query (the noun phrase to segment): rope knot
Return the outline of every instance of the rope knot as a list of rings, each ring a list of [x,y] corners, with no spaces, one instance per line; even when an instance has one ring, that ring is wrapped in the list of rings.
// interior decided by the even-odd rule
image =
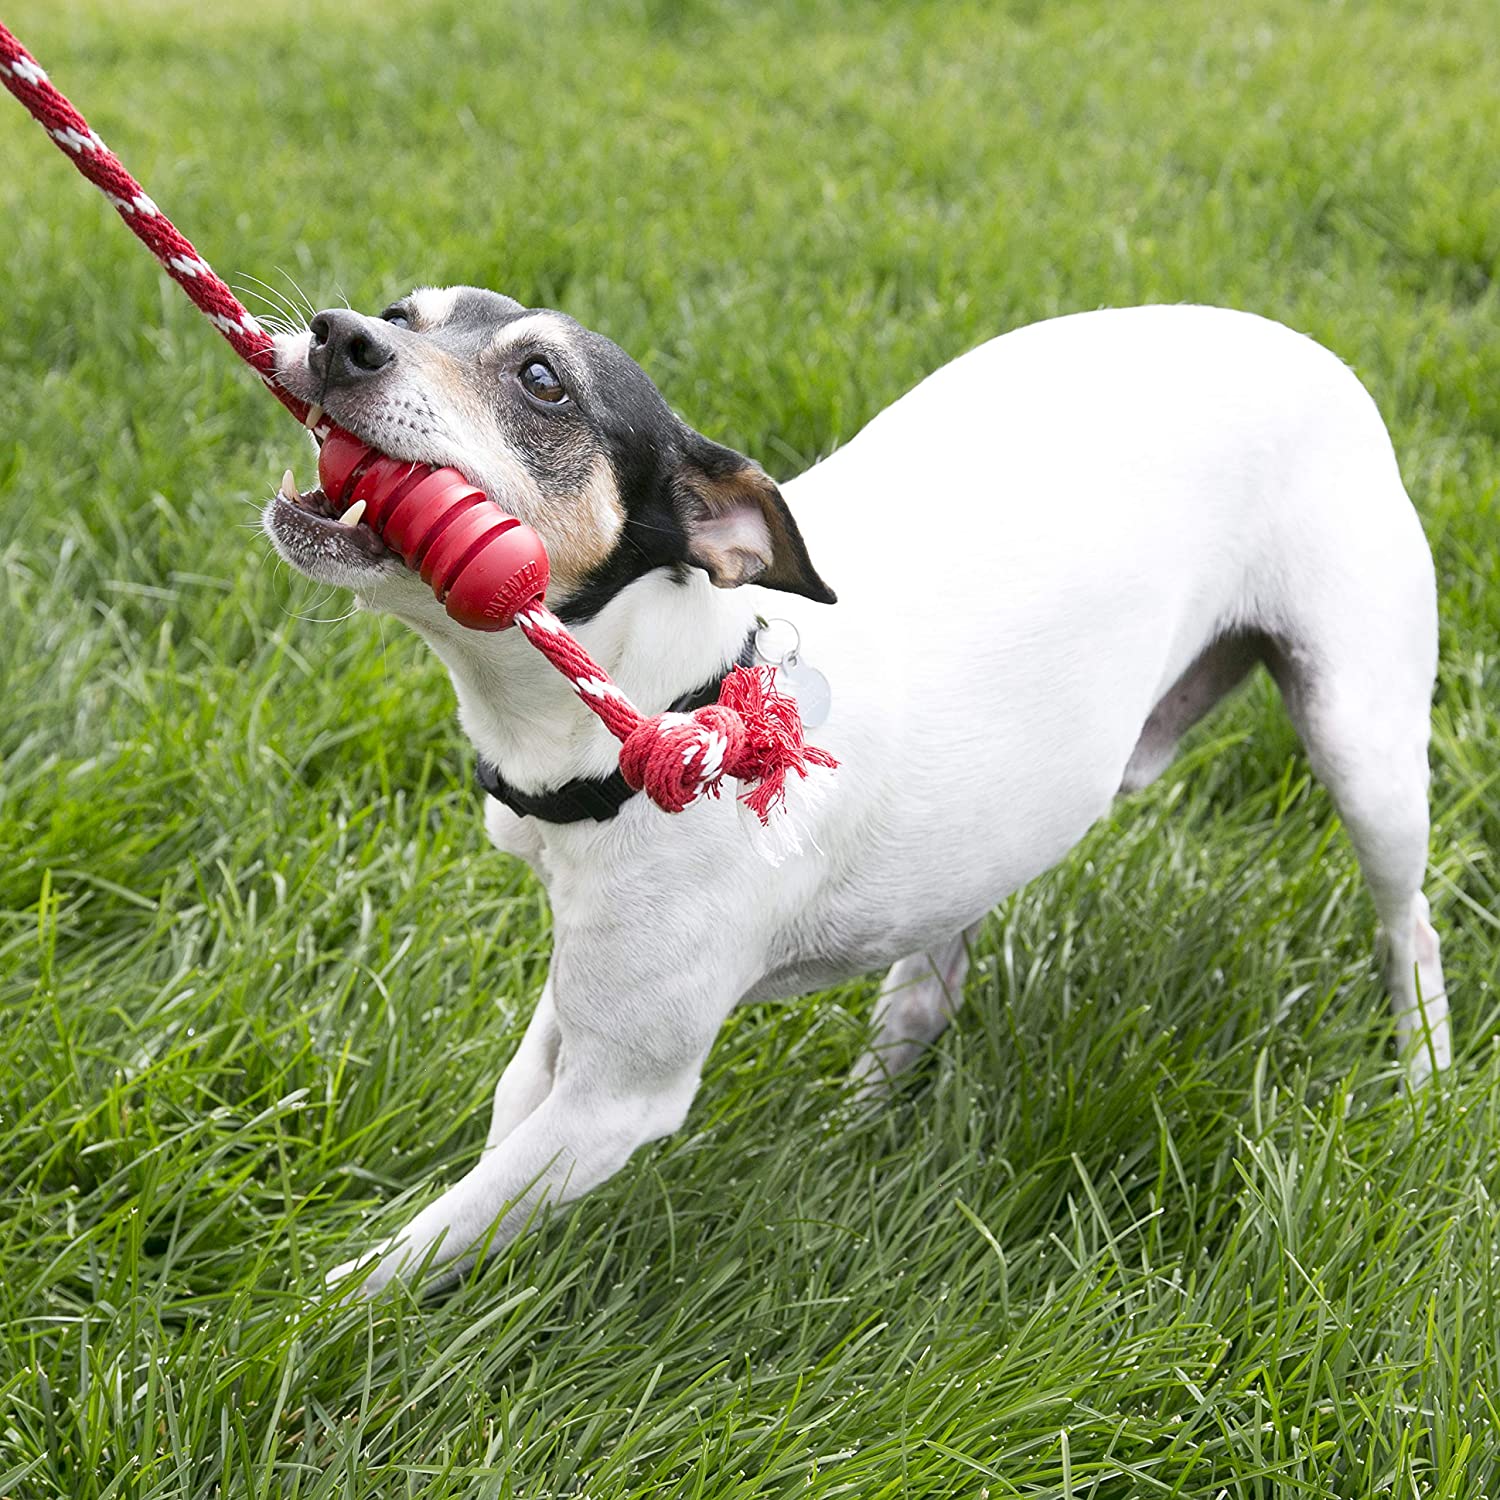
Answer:
[[[717,796],[729,759],[735,758],[744,738],[744,727],[736,714],[716,704],[703,707],[690,714],[664,713],[645,720],[624,740],[619,766],[628,784],[645,793],[665,811],[680,812],[704,793]]]
[[[789,772],[805,778],[810,764],[832,768],[838,762],[827,752],[805,744],[796,701],[777,692],[770,667],[737,668],[726,677],[717,703],[688,714],[662,714],[644,721],[623,740],[619,766],[628,784],[642,791],[666,811],[679,812],[703,795],[718,796],[726,775],[746,784],[741,800],[765,826],[773,810],[784,802]]]

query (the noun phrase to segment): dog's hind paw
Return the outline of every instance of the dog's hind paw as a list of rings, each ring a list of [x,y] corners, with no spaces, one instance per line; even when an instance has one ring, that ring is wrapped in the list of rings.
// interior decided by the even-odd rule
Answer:
[[[325,1291],[340,1299],[371,1298],[396,1278],[405,1262],[405,1257],[387,1260],[387,1255],[395,1246],[395,1241],[385,1241],[360,1255],[333,1267],[324,1277]]]

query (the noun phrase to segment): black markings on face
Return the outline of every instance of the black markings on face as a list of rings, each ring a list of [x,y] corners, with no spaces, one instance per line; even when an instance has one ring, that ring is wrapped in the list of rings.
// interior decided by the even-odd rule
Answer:
[[[563,619],[575,622],[593,616],[631,581],[664,567],[686,576],[691,545],[682,510],[683,477],[706,448],[753,468],[727,450],[718,449],[678,419],[640,366],[613,342],[555,311],[528,308],[508,297],[477,288],[416,291],[386,309],[396,347],[414,340],[449,357],[441,363],[443,384],[460,383],[464,405],[487,408],[511,457],[526,469],[553,521],[548,547],[567,539],[569,555],[592,558],[557,607]],[[807,556],[778,492],[761,474],[794,539],[803,564]]]

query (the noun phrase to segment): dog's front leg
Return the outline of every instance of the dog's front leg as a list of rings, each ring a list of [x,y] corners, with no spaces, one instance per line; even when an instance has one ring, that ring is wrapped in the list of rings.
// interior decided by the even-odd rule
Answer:
[[[495,1088],[490,1125],[485,1150],[491,1151],[543,1102],[553,1086],[561,1042],[561,1033],[552,996],[552,982],[549,975],[524,1036],[503,1072]]]
[[[574,1200],[615,1173],[639,1146],[674,1132],[683,1122],[698,1085],[701,1066],[728,1005],[705,1001],[702,993],[676,993],[682,981],[657,979],[657,984],[570,1008],[559,992],[550,1012],[541,1011],[535,1056],[525,1065],[505,1108],[521,1109],[547,1080],[538,1066],[552,1027],[556,1027],[555,1060],[544,1096],[485,1151],[474,1168],[390,1240],[330,1273],[330,1284],[340,1283],[369,1267],[357,1290],[371,1295],[398,1276],[413,1274],[424,1265],[443,1272],[436,1284],[449,1284],[471,1265],[479,1248],[490,1254],[511,1241],[544,1203],[558,1204]],[[630,1022],[630,1030],[595,1023],[612,1019]]]

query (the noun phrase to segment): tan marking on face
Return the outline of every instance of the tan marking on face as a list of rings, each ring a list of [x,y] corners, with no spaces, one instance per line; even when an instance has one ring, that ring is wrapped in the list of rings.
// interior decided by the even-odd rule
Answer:
[[[619,539],[627,517],[611,465],[602,453],[595,453],[584,486],[569,493],[542,492],[540,519],[531,519],[547,543],[552,576],[560,593],[571,592],[610,555]],[[551,312],[528,313],[499,330],[483,357],[485,364],[504,365],[513,353],[529,342],[544,340],[565,350],[571,341],[571,324]]]
[[[403,351],[403,379],[390,393],[389,405],[424,414],[399,449],[422,461],[454,466],[487,492],[497,504],[541,531],[537,518],[546,513],[547,501],[531,472],[509,438],[483,390],[476,385],[474,369],[433,345],[416,344]]]
[[[610,462],[601,454],[596,457],[585,486],[572,496],[553,496],[548,498],[548,547],[551,554],[553,535],[559,540],[552,571],[564,588],[572,589],[607,559],[617,543],[625,523],[625,511]]]

